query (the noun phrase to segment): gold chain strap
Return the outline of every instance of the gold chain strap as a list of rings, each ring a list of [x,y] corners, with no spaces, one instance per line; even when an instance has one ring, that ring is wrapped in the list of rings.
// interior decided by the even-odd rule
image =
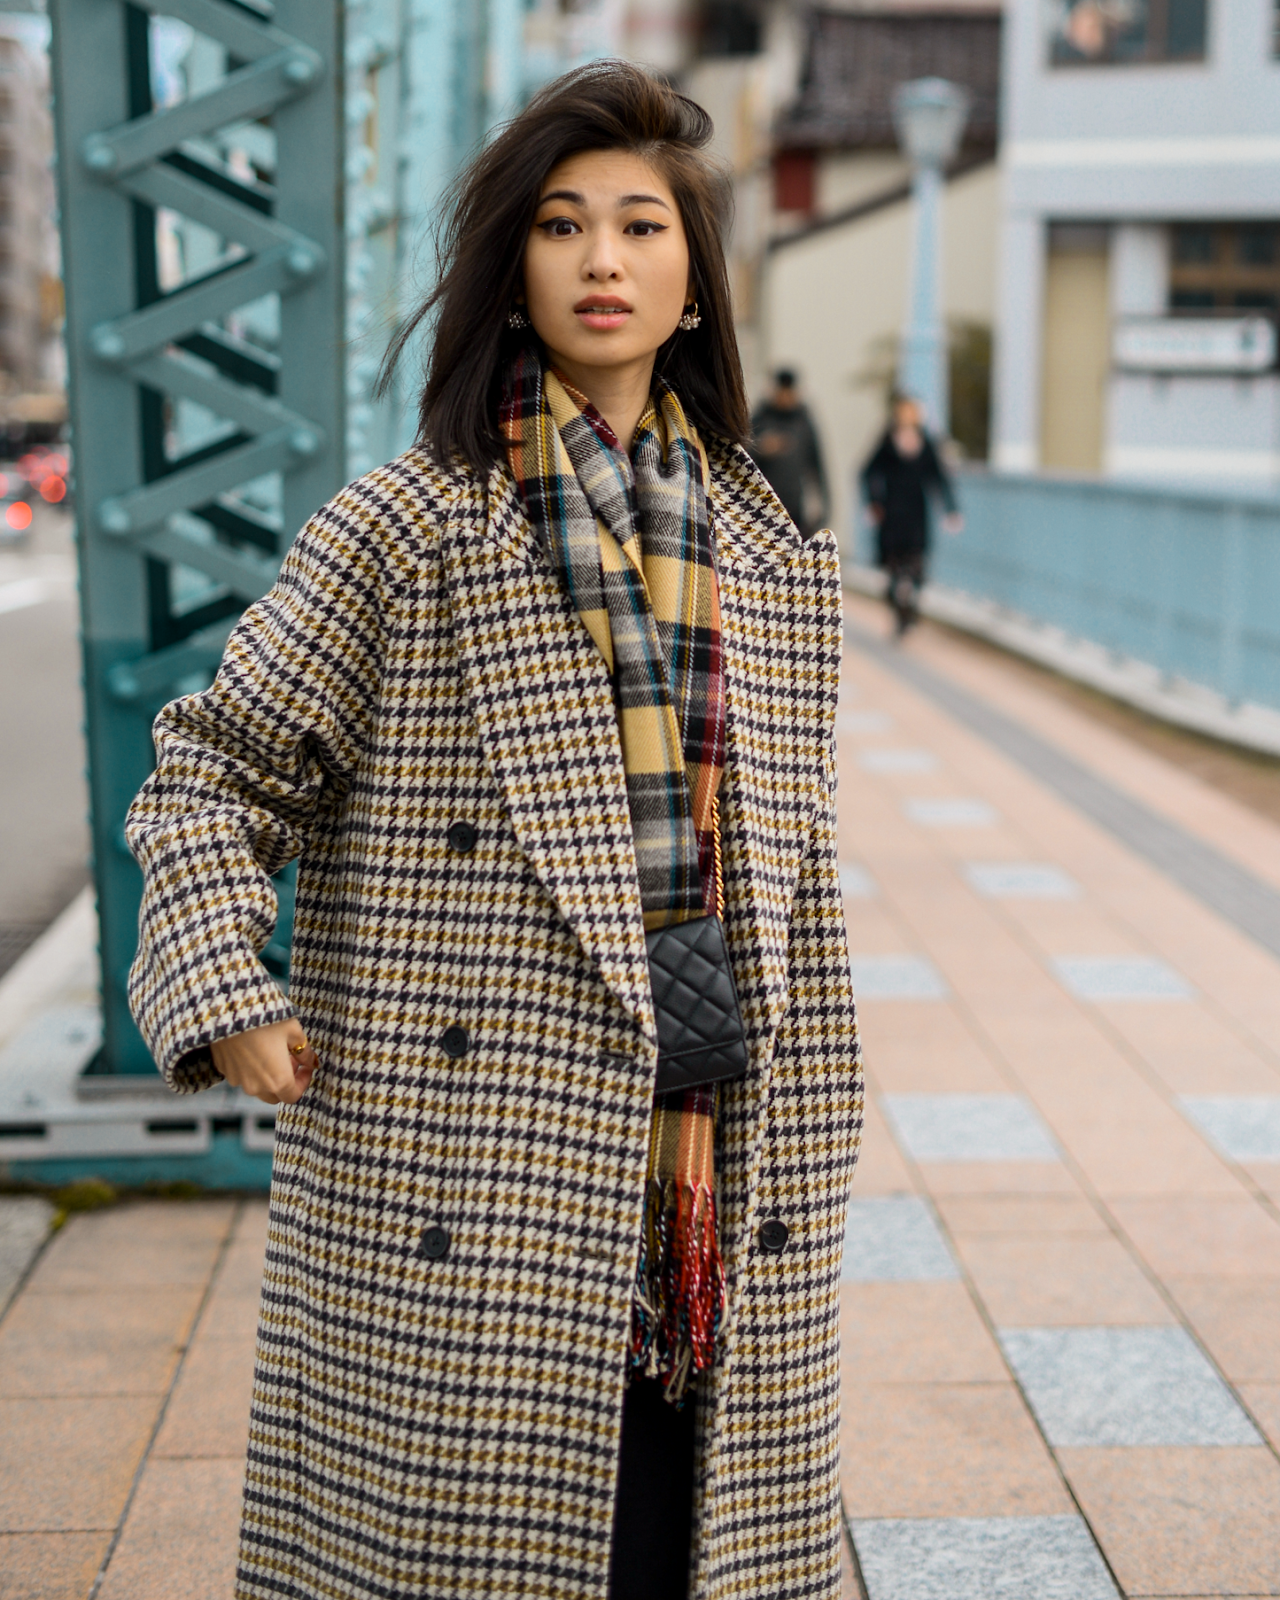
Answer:
[[[715,901],[717,914],[723,922],[725,907],[725,899],[719,805],[718,795],[712,798],[713,859],[715,882]]]

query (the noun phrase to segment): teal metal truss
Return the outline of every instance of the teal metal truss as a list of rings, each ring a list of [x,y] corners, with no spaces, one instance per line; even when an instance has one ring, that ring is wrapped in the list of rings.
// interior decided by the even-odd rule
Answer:
[[[150,721],[166,700],[209,683],[236,617],[271,586],[284,550],[305,519],[344,482],[343,7],[331,0],[52,0],[55,107],[76,486],[94,866],[101,927],[104,1046],[92,1070],[111,1079],[155,1072],[127,1010],[126,980],[136,941],[140,878],[121,829],[130,800],[153,766]],[[287,963],[289,885],[283,883],[280,927],[264,958],[282,976]],[[185,54],[181,72],[170,70],[176,40]]]

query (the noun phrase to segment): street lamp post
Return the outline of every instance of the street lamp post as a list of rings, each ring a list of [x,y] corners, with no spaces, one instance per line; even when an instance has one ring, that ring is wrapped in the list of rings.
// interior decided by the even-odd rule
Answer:
[[[923,78],[900,85],[893,97],[894,119],[900,142],[913,168],[913,234],[906,327],[901,340],[898,370],[898,386],[922,402],[929,427],[942,437],[949,425],[945,337],[940,314],[941,255],[940,206],[943,171],[957,151],[971,100],[966,89],[939,78]]]

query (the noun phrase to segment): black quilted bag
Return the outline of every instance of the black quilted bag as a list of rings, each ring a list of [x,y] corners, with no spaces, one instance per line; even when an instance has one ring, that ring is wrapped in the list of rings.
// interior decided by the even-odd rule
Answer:
[[[721,915],[708,915],[648,931],[646,940],[658,1039],[658,1060],[655,1093],[663,1094],[742,1077],[748,1068],[746,1041]],[[717,907],[723,914],[723,885],[717,804],[713,810]]]

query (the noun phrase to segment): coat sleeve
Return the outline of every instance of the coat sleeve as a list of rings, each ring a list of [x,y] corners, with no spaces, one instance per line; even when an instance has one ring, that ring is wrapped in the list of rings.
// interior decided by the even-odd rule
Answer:
[[[130,1005],[148,1046],[171,1088],[189,1093],[220,1081],[207,1048],[212,1041],[291,1017],[291,1004],[257,956],[276,926],[276,897],[269,877],[304,850],[319,810],[340,800],[360,757],[376,707],[384,643],[402,575],[379,536],[376,516],[355,484],[314,517],[295,542],[270,593],[247,611],[230,637],[217,677],[209,690],[171,702],[153,726],[158,765],[131,807],[125,834],[144,875],[138,951],[129,978]]]

